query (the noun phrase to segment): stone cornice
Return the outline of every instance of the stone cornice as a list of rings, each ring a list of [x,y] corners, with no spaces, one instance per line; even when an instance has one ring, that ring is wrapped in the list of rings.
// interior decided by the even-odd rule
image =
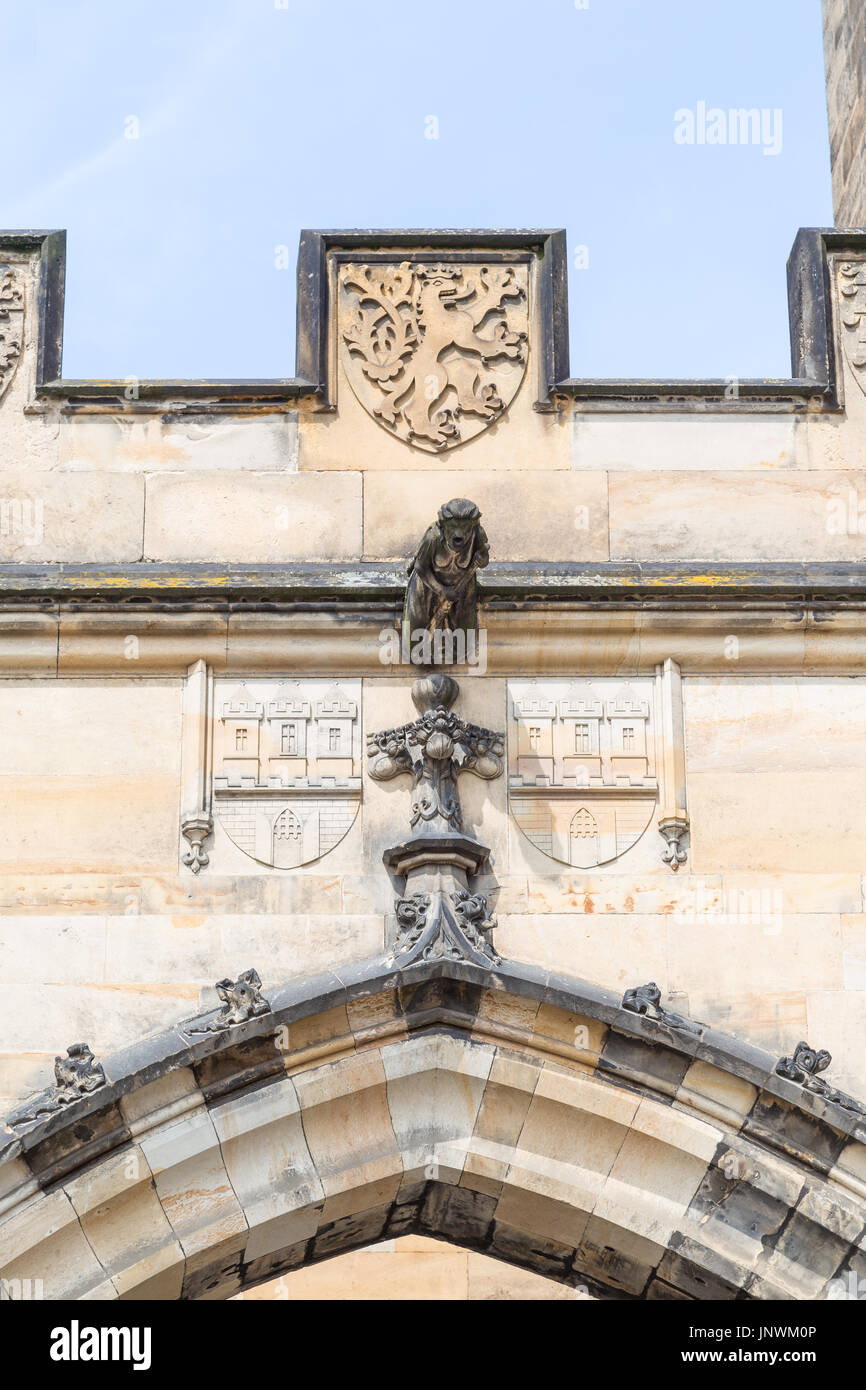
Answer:
[[[138,565],[108,569],[98,566],[6,567],[0,578],[0,677],[102,675],[113,677],[184,676],[191,662],[204,659],[215,673],[241,676],[294,674],[380,677],[401,672],[395,664],[403,591],[403,565],[360,564],[352,566],[243,567]],[[457,669],[456,674],[510,676],[651,673],[659,663],[673,657],[685,674],[866,675],[866,578],[861,566],[548,566],[490,565],[480,613],[485,646],[478,666]]]
[[[403,602],[406,569],[404,561],[360,561],[343,563],[311,562],[278,565],[145,562],[109,565],[67,562],[41,565],[0,564],[0,604],[25,601],[121,606],[138,600],[167,607],[186,604],[300,604],[326,601],[340,606],[376,600],[386,604]],[[572,599],[583,603],[696,604],[701,608],[750,600],[846,603],[866,601],[866,563],[673,561],[667,562],[557,562],[539,561],[493,561],[478,578],[482,600],[501,606],[505,603],[546,605]]]

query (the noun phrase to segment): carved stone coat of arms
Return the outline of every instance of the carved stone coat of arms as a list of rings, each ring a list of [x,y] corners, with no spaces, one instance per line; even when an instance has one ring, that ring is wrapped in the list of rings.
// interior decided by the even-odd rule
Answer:
[[[241,682],[217,681],[215,730],[213,802],[215,814],[233,843],[253,859],[278,869],[292,869],[321,858],[345,836],[356,816],[360,798],[360,681],[293,681],[264,680]]]
[[[650,823],[658,801],[652,680],[636,680],[625,685],[617,679],[599,679],[577,682],[553,679],[545,682],[509,681],[509,801],[511,814],[529,840],[549,857],[577,868],[587,869],[615,860],[638,841]]]
[[[19,272],[16,266],[4,264],[0,266],[0,397],[4,394],[11,382],[20,359],[23,333],[24,291]]]
[[[344,371],[358,399],[377,422],[406,443],[429,452],[440,452],[471,439],[495,421],[515,397],[525,373],[528,339],[528,266],[523,263],[405,263],[344,264],[340,271],[339,348]]]

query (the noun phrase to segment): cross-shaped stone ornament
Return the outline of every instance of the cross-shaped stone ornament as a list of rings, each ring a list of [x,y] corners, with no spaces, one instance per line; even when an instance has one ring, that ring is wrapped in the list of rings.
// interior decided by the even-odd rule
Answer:
[[[502,774],[505,736],[461,719],[450,710],[459,692],[457,681],[438,672],[415,680],[411,694],[420,716],[410,724],[368,736],[369,774],[381,782],[406,773],[413,777],[410,825],[414,833],[405,841],[385,852],[384,862],[396,875],[407,878],[404,895],[396,900],[397,936],[393,957],[402,964],[421,959],[468,959],[487,966],[498,963],[490,937],[495,922],[489,915],[486,898],[470,891],[467,875],[476,874],[489,856],[489,849],[464,831],[458,791],[458,776],[466,771],[490,781]]]

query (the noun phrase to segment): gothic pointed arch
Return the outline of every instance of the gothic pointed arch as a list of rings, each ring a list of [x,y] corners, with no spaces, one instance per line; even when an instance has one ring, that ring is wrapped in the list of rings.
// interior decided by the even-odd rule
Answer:
[[[642,1013],[647,986],[624,1008],[609,991],[507,961],[495,973],[473,964],[438,960],[396,971],[375,960],[274,989],[249,970],[237,983],[222,981],[223,1008],[102,1060],[102,1077],[74,1102],[6,1123],[0,1141],[0,1275],[11,1290],[42,1277],[47,1298],[221,1299],[287,1271],[386,1238],[417,1232],[445,1238],[609,1298],[818,1298],[849,1271],[861,1272],[866,1206],[863,1115],[779,1075],[770,1054],[674,1015]]]

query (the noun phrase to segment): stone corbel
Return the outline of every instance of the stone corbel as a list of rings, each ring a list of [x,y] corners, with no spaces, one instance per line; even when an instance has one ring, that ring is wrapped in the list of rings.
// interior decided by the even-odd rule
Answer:
[[[189,667],[184,691],[183,710],[181,832],[190,847],[181,860],[195,875],[209,863],[209,857],[203,846],[213,830],[211,761],[212,755],[213,675],[205,662],[199,659]]]
[[[686,841],[689,827],[687,804],[684,725],[681,671],[678,664],[670,658],[656,666],[656,696],[658,739],[658,766],[660,775],[661,801],[658,829],[665,842],[661,858],[675,872],[687,859]]]

